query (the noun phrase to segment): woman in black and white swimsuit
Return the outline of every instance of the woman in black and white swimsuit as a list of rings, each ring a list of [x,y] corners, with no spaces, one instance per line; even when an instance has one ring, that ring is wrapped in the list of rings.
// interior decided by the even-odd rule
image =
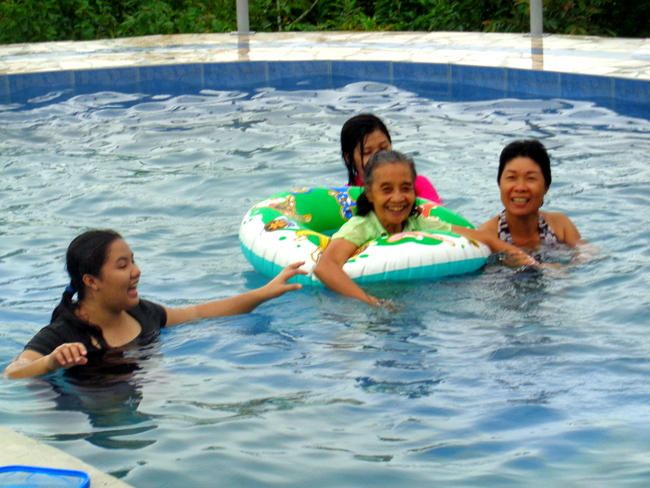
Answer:
[[[586,243],[575,226],[567,216],[558,212],[546,212],[540,210],[551,183],[551,171],[549,157],[545,148],[539,141],[533,140],[514,141],[505,147],[501,153],[497,178],[504,207],[503,211],[480,226],[479,230],[495,236],[524,250],[531,251],[541,246],[562,243],[574,248]]]

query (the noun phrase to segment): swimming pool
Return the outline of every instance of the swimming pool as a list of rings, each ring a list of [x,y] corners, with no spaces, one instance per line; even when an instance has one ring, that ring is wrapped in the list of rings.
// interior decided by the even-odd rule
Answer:
[[[3,425],[49,443],[137,487],[184,486],[477,486],[644,486],[648,483],[647,454],[650,443],[650,343],[647,339],[648,230],[650,112],[627,84],[624,97],[594,90],[597,104],[556,78],[557,96],[512,82],[513,70],[481,70],[415,66],[410,80],[398,63],[311,63],[302,77],[288,64],[237,63],[217,69],[233,83],[212,84],[208,66],[58,74],[7,80],[13,87],[1,113],[0,161],[2,165],[0,283],[0,362],[4,366],[47,320],[66,282],[62,259],[70,239],[87,227],[113,227],[125,235],[142,270],[141,296],[173,306],[230,295],[266,282],[243,258],[236,239],[240,219],[253,203],[281,189],[307,185],[338,185],[346,178],[336,147],[340,125],[361,108],[381,115],[392,131],[395,148],[414,155],[419,170],[433,181],[448,206],[478,224],[500,211],[495,176],[499,149],[513,138],[539,137],[553,157],[554,182],[544,207],[566,211],[586,238],[603,250],[598,259],[557,272],[519,272],[493,264],[476,274],[438,281],[368,287],[378,297],[392,297],[403,307],[399,313],[371,310],[323,290],[303,290],[262,306],[254,314],[188,325],[166,331],[160,342],[143,352],[142,369],[130,380],[92,386],[57,380],[0,381],[0,420]],[[591,87],[614,87],[618,80],[583,79]],[[440,69],[444,83],[423,82]],[[476,83],[455,84],[454,73]],[[77,76],[93,77],[86,86]]]

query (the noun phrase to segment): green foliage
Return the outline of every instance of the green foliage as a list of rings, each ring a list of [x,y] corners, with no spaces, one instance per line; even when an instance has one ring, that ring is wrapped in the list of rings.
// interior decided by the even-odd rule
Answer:
[[[236,23],[235,5],[233,1],[219,0],[57,0],[0,0],[0,43],[31,42],[66,40],[82,40],[160,34],[216,32],[234,31]]]
[[[544,32],[578,35],[614,35],[614,32],[602,27],[598,22],[598,15],[605,11],[614,0],[543,0]],[[495,32],[525,32],[529,30],[529,21],[530,15],[529,0],[512,0],[512,2],[500,2],[501,7],[497,14],[485,23],[485,30]]]
[[[609,4],[607,9],[603,9],[600,13],[596,15],[596,21],[607,31],[622,37],[650,37],[650,24],[647,19],[650,19],[650,0],[612,0]]]
[[[408,0],[402,2],[398,0],[377,0],[375,16],[379,23],[392,23],[397,30],[438,31],[481,31],[483,16],[485,12],[486,2],[476,1],[470,2],[466,1],[430,0]]]
[[[228,32],[236,30],[236,13],[235,0],[0,0],[0,43],[32,42],[66,40],[83,40],[158,34]],[[370,31],[375,30],[529,32],[529,0],[250,0],[250,26],[255,31],[318,30]],[[650,28],[646,19],[650,18],[650,0],[544,0],[544,32],[584,35],[615,35],[631,37],[650,37]]]

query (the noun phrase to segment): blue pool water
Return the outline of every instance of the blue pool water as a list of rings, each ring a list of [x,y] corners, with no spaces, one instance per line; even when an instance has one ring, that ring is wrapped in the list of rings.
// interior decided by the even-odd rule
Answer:
[[[267,282],[243,259],[237,240],[238,225],[246,210],[263,197],[289,187],[342,184],[346,176],[336,147],[341,123],[362,109],[381,115],[393,132],[394,147],[414,156],[420,172],[430,178],[449,207],[478,224],[501,210],[495,181],[498,153],[513,138],[539,137],[553,157],[553,183],[544,208],[565,211],[601,253],[588,262],[557,270],[517,271],[492,263],[478,273],[438,281],[368,286],[375,296],[394,299],[402,309],[394,313],[373,309],[321,289],[305,289],[266,304],[250,315],[211,320],[166,330],[160,341],[141,352],[141,368],[132,378],[88,384],[56,378],[0,382],[0,423],[54,446],[139,488],[151,487],[534,486],[648,486],[650,437],[649,241],[650,235],[650,110],[614,100],[528,96],[490,98],[470,88],[454,94],[439,87],[372,81],[329,80],[325,87],[307,76],[287,86],[202,87],[117,90],[26,89],[0,107],[0,243],[0,364],[4,367],[47,320],[66,283],[63,258],[69,240],[86,228],[115,228],[126,237],[142,270],[140,296],[172,306],[229,296]]]

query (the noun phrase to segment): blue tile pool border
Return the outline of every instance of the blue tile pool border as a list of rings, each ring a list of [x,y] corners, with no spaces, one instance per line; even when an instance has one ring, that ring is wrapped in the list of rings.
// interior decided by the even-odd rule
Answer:
[[[102,91],[118,91],[163,94],[195,93],[203,89],[224,90],[245,90],[271,86],[284,89],[316,89],[339,88],[353,82],[366,81],[385,83],[413,91],[428,98],[455,101],[485,100],[503,98],[561,98],[575,100],[590,100],[624,114],[650,119],[650,81],[536,70],[444,64],[380,61],[244,61],[240,62],[200,63],[102,69],[0,75],[0,104],[21,104],[49,93],[60,91],[71,96]]]

